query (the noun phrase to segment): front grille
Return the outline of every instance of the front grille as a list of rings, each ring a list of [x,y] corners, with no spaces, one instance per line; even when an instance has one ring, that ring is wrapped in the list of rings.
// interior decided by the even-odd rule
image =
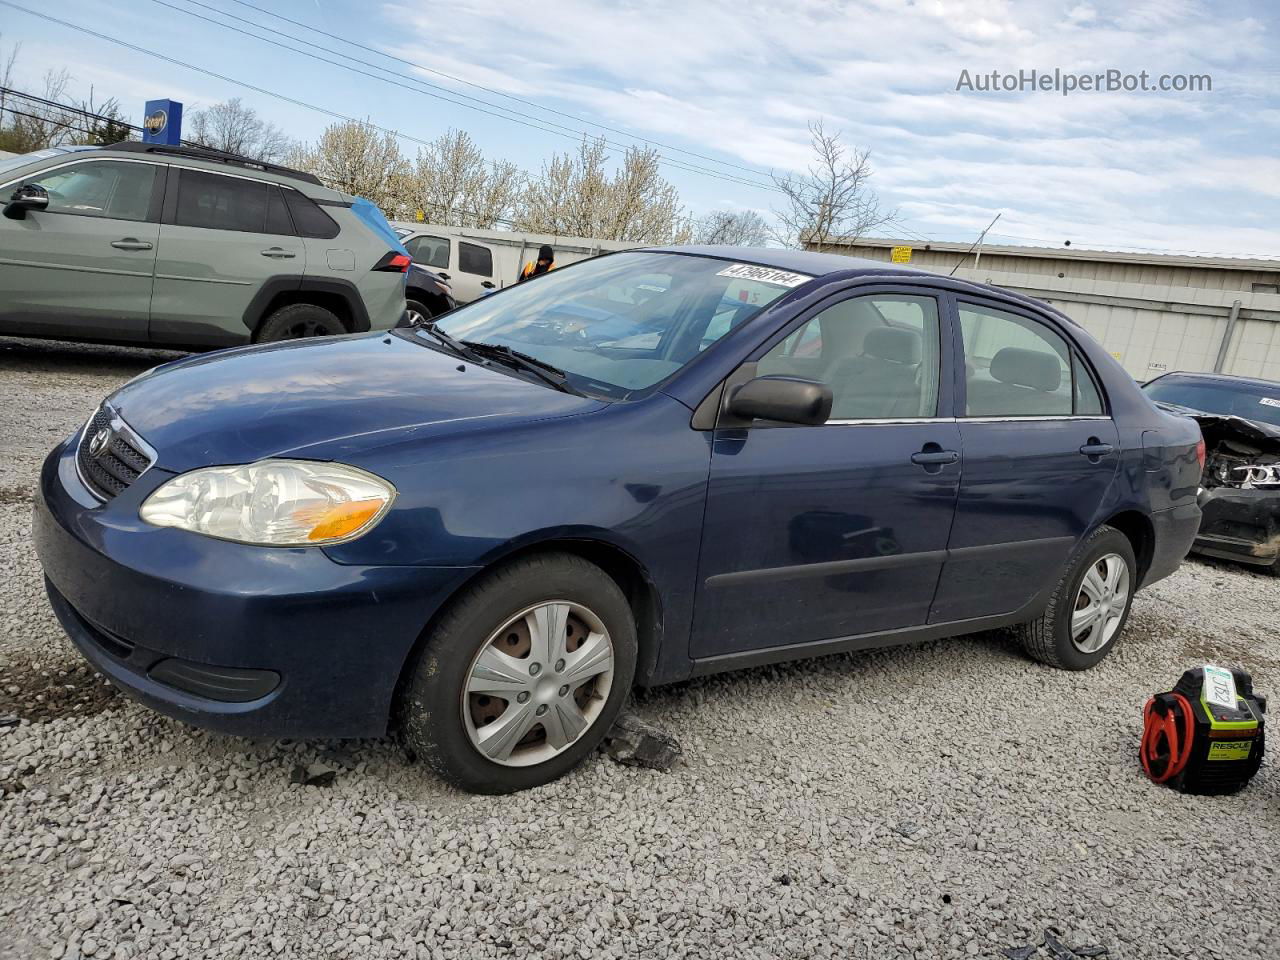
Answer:
[[[81,479],[99,499],[110,500],[126,490],[153,462],[154,457],[144,443],[115,414],[108,405],[103,404],[88,423],[82,433],[77,452],[77,464]],[[105,441],[96,439],[105,432]]]

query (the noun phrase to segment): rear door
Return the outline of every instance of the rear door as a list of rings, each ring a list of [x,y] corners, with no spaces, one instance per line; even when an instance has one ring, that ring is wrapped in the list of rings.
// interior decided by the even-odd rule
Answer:
[[[449,280],[453,288],[455,299],[460,303],[467,303],[478,299],[497,287],[494,280],[494,259],[492,251],[489,247],[464,240],[457,240],[455,244],[455,264]]]
[[[719,427],[714,431],[691,653],[699,659],[924,625],[944,561],[960,477],[960,440],[947,388],[953,358],[942,301],[931,292],[907,287],[861,292],[826,301],[755,356],[754,369],[740,370],[736,376],[779,374],[822,380],[835,395],[831,419],[821,426],[787,426],[756,421],[748,427]]]
[[[33,184],[45,187],[50,197],[46,211],[28,211],[24,219],[0,218],[0,324],[11,331],[72,338],[146,340],[166,167],[157,163],[119,159],[89,159],[59,165],[0,186],[0,197],[6,198],[20,185]]]
[[[306,264],[305,247],[296,232],[281,189],[276,184],[245,177],[174,167],[165,203],[152,304],[151,340],[162,343],[209,345],[244,342],[252,332],[244,320],[256,295],[268,282],[276,292],[300,287]]]
[[[1104,407],[1096,377],[1071,342],[1071,333],[1055,320],[1007,303],[964,297],[957,300],[959,423],[964,467],[947,561],[930,615],[930,622],[946,622],[1015,612],[1057,580],[1071,551],[1093,524],[1120,462],[1118,430]]]

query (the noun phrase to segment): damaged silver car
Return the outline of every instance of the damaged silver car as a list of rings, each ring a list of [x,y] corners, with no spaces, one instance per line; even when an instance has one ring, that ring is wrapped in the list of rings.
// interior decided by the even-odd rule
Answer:
[[[1240,561],[1280,576],[1280,382],[1219,374],[1176,373],[1160,376],[1142,387],[1149,398],[1165,409],[1193,417],[1200,424],[1207,451],[1198,498],[1203,520],[1192,551],[1215,557]]]

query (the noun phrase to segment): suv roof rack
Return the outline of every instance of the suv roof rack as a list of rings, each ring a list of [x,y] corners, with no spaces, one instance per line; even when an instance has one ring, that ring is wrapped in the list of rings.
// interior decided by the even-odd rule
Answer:
[[[264,161],[241,156],[209,148],[145,143],[140,141],[123,141],[102,148],[113,151],[140,152],[186,157],[207,161],[227,164],[284,176],[319,186],[324,186],[322,182],[313,174]]]

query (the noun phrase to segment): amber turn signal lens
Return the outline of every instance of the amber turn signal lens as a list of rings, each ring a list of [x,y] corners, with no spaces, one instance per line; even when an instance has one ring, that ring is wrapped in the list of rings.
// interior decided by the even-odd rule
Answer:
[[[377,516],[385,504],[383,499],[367,499],[338,504],[313,511],[298,511],[293,515],[297,520],[314,524],[307,536],[308,541],[324,541],[344,538],[356,532]]]

